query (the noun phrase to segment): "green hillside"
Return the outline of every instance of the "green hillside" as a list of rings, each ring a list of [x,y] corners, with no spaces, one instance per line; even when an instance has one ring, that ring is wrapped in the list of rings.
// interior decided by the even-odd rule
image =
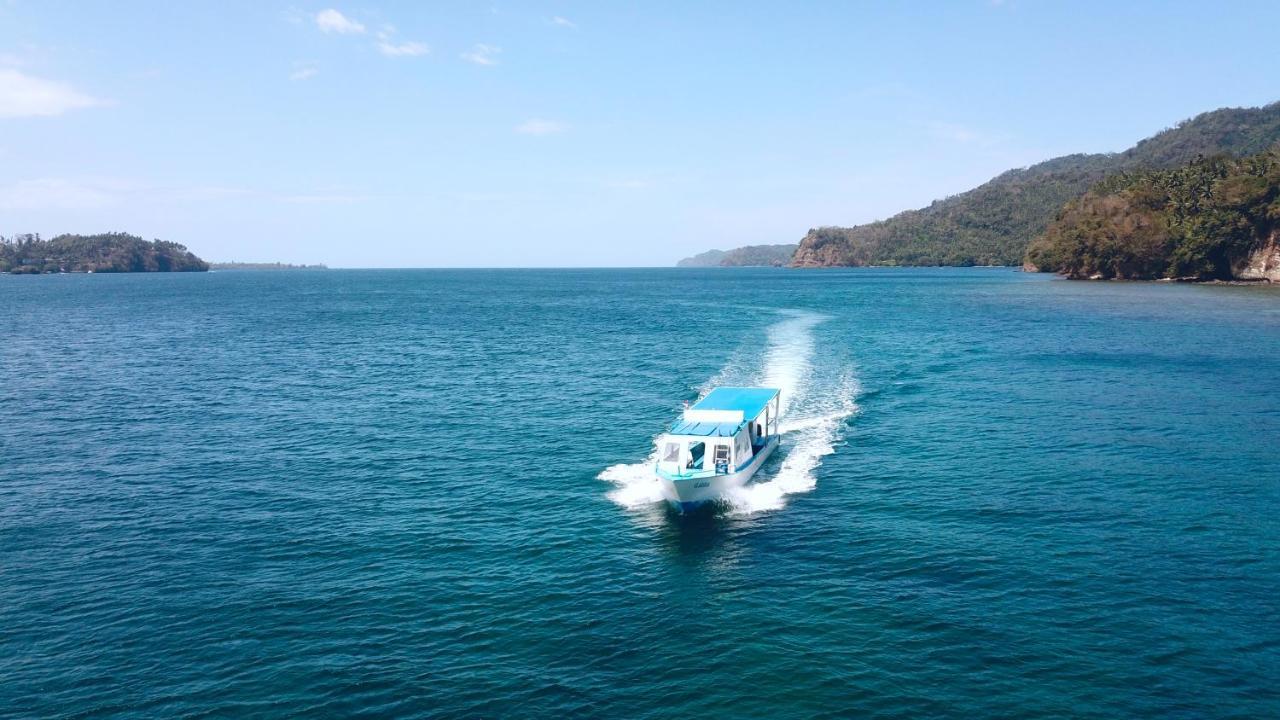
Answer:
[[[173,272],[208,271],[209,265],[178,243],[157,240],[148,242],[139,237],[121,233],[109,233],[88,236],[64,234],[45,241],[34,235],[21,235],[11,238],[0,237],[0,273],[29,274],[67,272]]]
[[[712,249],[681,260],[677,262],[677,267],[718,267],[727,253],[724,250]]]
[[[1280,147],[1241,159],[1223,155],[1199,159],[1176,169],[1121,173],[1105,179],[1080,198],[1067,204],[1041,237],[1028,248],[1027,261],[1041,270],[1060,272],[1072,278],[1138,279],[1181,278],[1230,280],[1253,275],[1268,277],[1269,259],[1258,260],[1259,254],[1268,257],[1274,253],[1280,228]]]
[[[736,267],[759,266],[785,266],[789,263],[797,247],[797,244],[781,244],[777,245],[757,245],[740,247],[727,251],[711,250],[677,262],[677,267]]]
[[[1122,153],[1063,156],[1021,170],[1011,170],[970,191],[935,202],[925,208],[903,212],[886,220],[850,228],[830,227],[812,229],[802,240],[791,264],[803,267],[857,265],[1014,265],[1020,263],[1031,239],[1041,235],[1065,203],[1078,198],[1096,183],[1111,174],[1142,169],[1169,169],[1185,164],[1200,156],[1223,154],[1238,156],[1260,153],[1280,139],[1280,102],[1260,108],[1222,109],[1200,115],[1145,140]]]

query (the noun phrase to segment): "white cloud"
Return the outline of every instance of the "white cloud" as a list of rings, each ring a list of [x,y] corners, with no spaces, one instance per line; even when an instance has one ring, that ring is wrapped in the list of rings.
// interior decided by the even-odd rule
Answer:
[[[314,19],[317,26],[322,32],[342,34],[363,34],[366,29],[364,25],[345,16],[337,10],[331,8],[323,10],[316,14]]]
[[[379,40],[377,44],[379,51],[383,54],[390,57],[419,56],[428,54],[430,49],[425,43],[409,41],[396,44],[383,40]]]
[[[460,58],[479,65],[488,66],[498,65],[498,61],[497,57],[502,51],[500,47],[483,44],[476,44],[472,50],[461,54]]]
[[[425,55],[430,52],[429,46],[421,42],[409,41],[397,42],[395,36],[395,30],[394,26],[387,25],[384,30],[378,33],[376,47],[383,55],[390,57],[412,57]]]
[[[26,75],[14,69],[0,69],[0,118],[39,116],[54,116],[72,110],[104,105],[105,102],[83,93],[65,84]]]
[[[559,16],[555,16],[550,21],[552,25],[573,29],[578,28],[577,24],[566,18]]]
[[[539,136],[554,134],[563,132],[568,129],[567,125],[555,121],[533,118],[515,127],[515,131],[520,134]]]

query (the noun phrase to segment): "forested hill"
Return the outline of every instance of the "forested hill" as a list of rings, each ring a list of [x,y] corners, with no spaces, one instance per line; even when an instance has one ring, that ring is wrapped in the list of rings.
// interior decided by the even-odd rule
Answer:
[[[677,262],[677,267],[718,267],[727,253],[726,251],[717,249],[712,249],[681,260]]]
[[[1270,151],[1240,159],[1223,155],[1199,159],[1177,169],[1119,173],[1102,181],[1082,197],[1067,204],[1042,237],[1033,242],[1027,254],[1028,269],[1059,272],[1072,278],[1123,279],[1183,278],[1201,280],[1280,280],[1280,144]]]
[[[682,260],[677,263],[677,267],[734,267],[757,266],[785,266],[789,263],[797,247],[797,244],[781,244],[777,245],[761,245],[745,246],[727,251],[711,250]]]
[[[121,233],[109,233],[88,236],[64,234],[45,241],[37,235],[20,235],[10,238],[0,237],[0,272],[27,274],[68,272],[94,272],[111,273],[134,272],[174,272],[207,271],[210,266],[181,244],[157,240],[148,242],[139,237]]]
[[[1190,162],[1198,156],[1226,155],[1241,156],[1260,153],[1280,138],[1280,102],[1260,108],[1222,109],[1205,113],[1142,141],[1124,152],[1112,154],[1076,154],[1057,158],[1023,169],[1009,171],[974,189],[936,202],[925,208],[903,212],[884,221],[853,227],[824,227],[810,230],[801,242],[791,264],[802,267],[858,265],[1015,265],[1021,262],[1031,239],[1041,235],[1064,204],[1077,198],[1097,182],[1114,173],[1144,169],[1170,169]]]

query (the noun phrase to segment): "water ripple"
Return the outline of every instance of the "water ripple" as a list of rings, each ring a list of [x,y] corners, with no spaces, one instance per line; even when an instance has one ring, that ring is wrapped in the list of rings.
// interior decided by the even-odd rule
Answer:
[[[1280,434],[1280,322],[1274,289],[1066,283],[1000,270],[783,271],[351,271],[150,276],[0,277],[7,324],[0,367],[0,717],[324,716],[485,717],[1275,717],[1280,669],[1280,483],[1270,439]],[[767,382],[784,387],[786,443],[746,496],[709,513],[674,517],[647,490],[652,439],[686,401],[716,384]]]

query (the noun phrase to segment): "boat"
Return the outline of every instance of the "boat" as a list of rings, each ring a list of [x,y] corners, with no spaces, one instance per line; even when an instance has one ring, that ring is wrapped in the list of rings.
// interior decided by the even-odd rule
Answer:
[[[779,444],[778,417],[780,410],[780,389],[753,387],[717,387],[684,411],[668,432],[658,437],[655,473],[660,482],[664,498],[679,512],[688,512],[707,502],[723,497],[726,492],[747,483]]]

